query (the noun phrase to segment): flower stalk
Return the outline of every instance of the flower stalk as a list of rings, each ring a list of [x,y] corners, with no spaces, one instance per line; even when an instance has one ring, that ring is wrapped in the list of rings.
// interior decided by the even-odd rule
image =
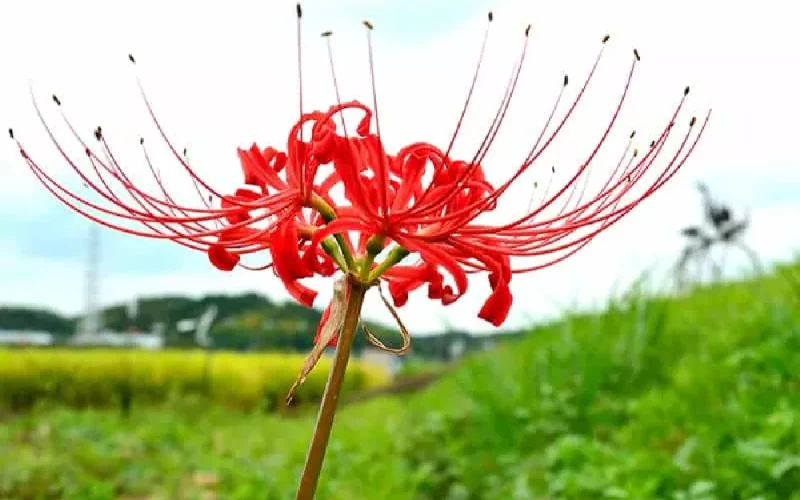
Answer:
[[[349,290],[344,320],[339,336],[334,360],[329,373],[305,463],[302,472],[295,500],[313,500],[316,491],[336,412],[347,367],[351,353],[365,295],[368,289],[368,285],[361,283],[351,275],[348,279]]]

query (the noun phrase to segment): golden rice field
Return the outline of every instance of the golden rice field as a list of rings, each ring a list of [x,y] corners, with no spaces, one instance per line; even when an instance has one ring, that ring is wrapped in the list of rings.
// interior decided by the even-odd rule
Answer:
[[[207,397],[215,404],[243,410],[272,410],[281,406],[288,390],[298,373],[305,357],[301,354],[219,352],[207,356],[206,352],[182,350],[150,351],[110,349],[0,349],[0,409],[15,411],[43,405],[69,406],[78,408],[157,404],[185,396]],[[391,376],[381,367],[353,360],[348,370],[344,391],[368,390],[387,384]],[[323,358],[296,394],[295,403],[316,401],[321,397],[330,361]]]

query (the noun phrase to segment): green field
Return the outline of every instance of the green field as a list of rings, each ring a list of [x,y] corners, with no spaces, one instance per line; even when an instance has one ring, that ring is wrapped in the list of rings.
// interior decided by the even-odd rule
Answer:
[[[559,323],[535,329],[524,341],[475,357],[420,394],[352,404],[339,414],[319,492],[319,499],[623,499],[800,499],[800,287],[792,289],[786,276],[774,275],[755,282],[716,286],[677,300],[646,300],[634,293],[609,305],[605,314],[569,316]],[[56,498],[82,499],[290,499],[311,431],[311,416],[292,418],[227,410],[198,400],[133,411],[127,419],[114,410],[40,409],[7,419],[0,433],[0,497],[19,499]]]
[[[175,350],[151,351],[128,349],[57,349],[0,349],[0,412],[15,412],[28,410],[34,407],[117,408],[128,413],[133,406],[147,407],[187,398],[206,400],[206,405],[223,406],[230,409],[269,412],[285,408],[287,389],[297,377],[306,355],[281,353],[206,352],[199,350]],[[344,394],[379,388],[389,383],[391,377],[383,367],[352,360],[343,389]],[[324,356],[296,393],[293,404],[313,404],[321,398],[331,360]]]

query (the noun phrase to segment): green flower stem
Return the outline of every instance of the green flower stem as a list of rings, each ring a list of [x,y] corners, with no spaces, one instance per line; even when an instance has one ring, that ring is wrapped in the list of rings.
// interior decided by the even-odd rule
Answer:
[[[385,237],[380,235],[375,235],[368,240],[366,246],[367,254],[363,260],[359,272],[359,276],[363,281],[368,283],[371,282],[369,278],[372,265],[377,255],[383,250],[385,243]]]
[[[311,201],[311,205],[322,217],[327,224],[336,219],[336,214],[333,208],[319,196],[313,195]],[[355,269],[355,261],[349,247],[346,242],[345,237],[341,234],[335,234],[334,237],[340,247],[340,251],[346,265],[344,267],[337,263],[344,272]]]
[[[396,245],[388,254],[384,260],[369,274],[367,283],[372,283],[379,279],[384,272],[401,261],[411,253],[404,248]]]
[[[330,238],[327,238],[322,241],[321,245],[323,249],[334,261],[341,270],[346,271],[347,267],[346,263],[340,250],[340,248],[334,240]]]
[[[368,286],[349,277],[349,296],[343,324],[339,335],[335,357],[328,376],[317,419],[295,499],[300,500],[312,500],[315,494],[334,420],[335,414],[360,317],[362,305]]]

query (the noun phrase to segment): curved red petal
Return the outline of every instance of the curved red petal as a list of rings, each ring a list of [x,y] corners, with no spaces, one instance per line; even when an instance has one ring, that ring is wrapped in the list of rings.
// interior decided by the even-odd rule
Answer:
[[[240,255],[228,251],[224,246],[216,244],[218,245],[212,245],[208,248],[207,253],[209,260],[213,266],[222,271],[232,271],[240,261]]]

